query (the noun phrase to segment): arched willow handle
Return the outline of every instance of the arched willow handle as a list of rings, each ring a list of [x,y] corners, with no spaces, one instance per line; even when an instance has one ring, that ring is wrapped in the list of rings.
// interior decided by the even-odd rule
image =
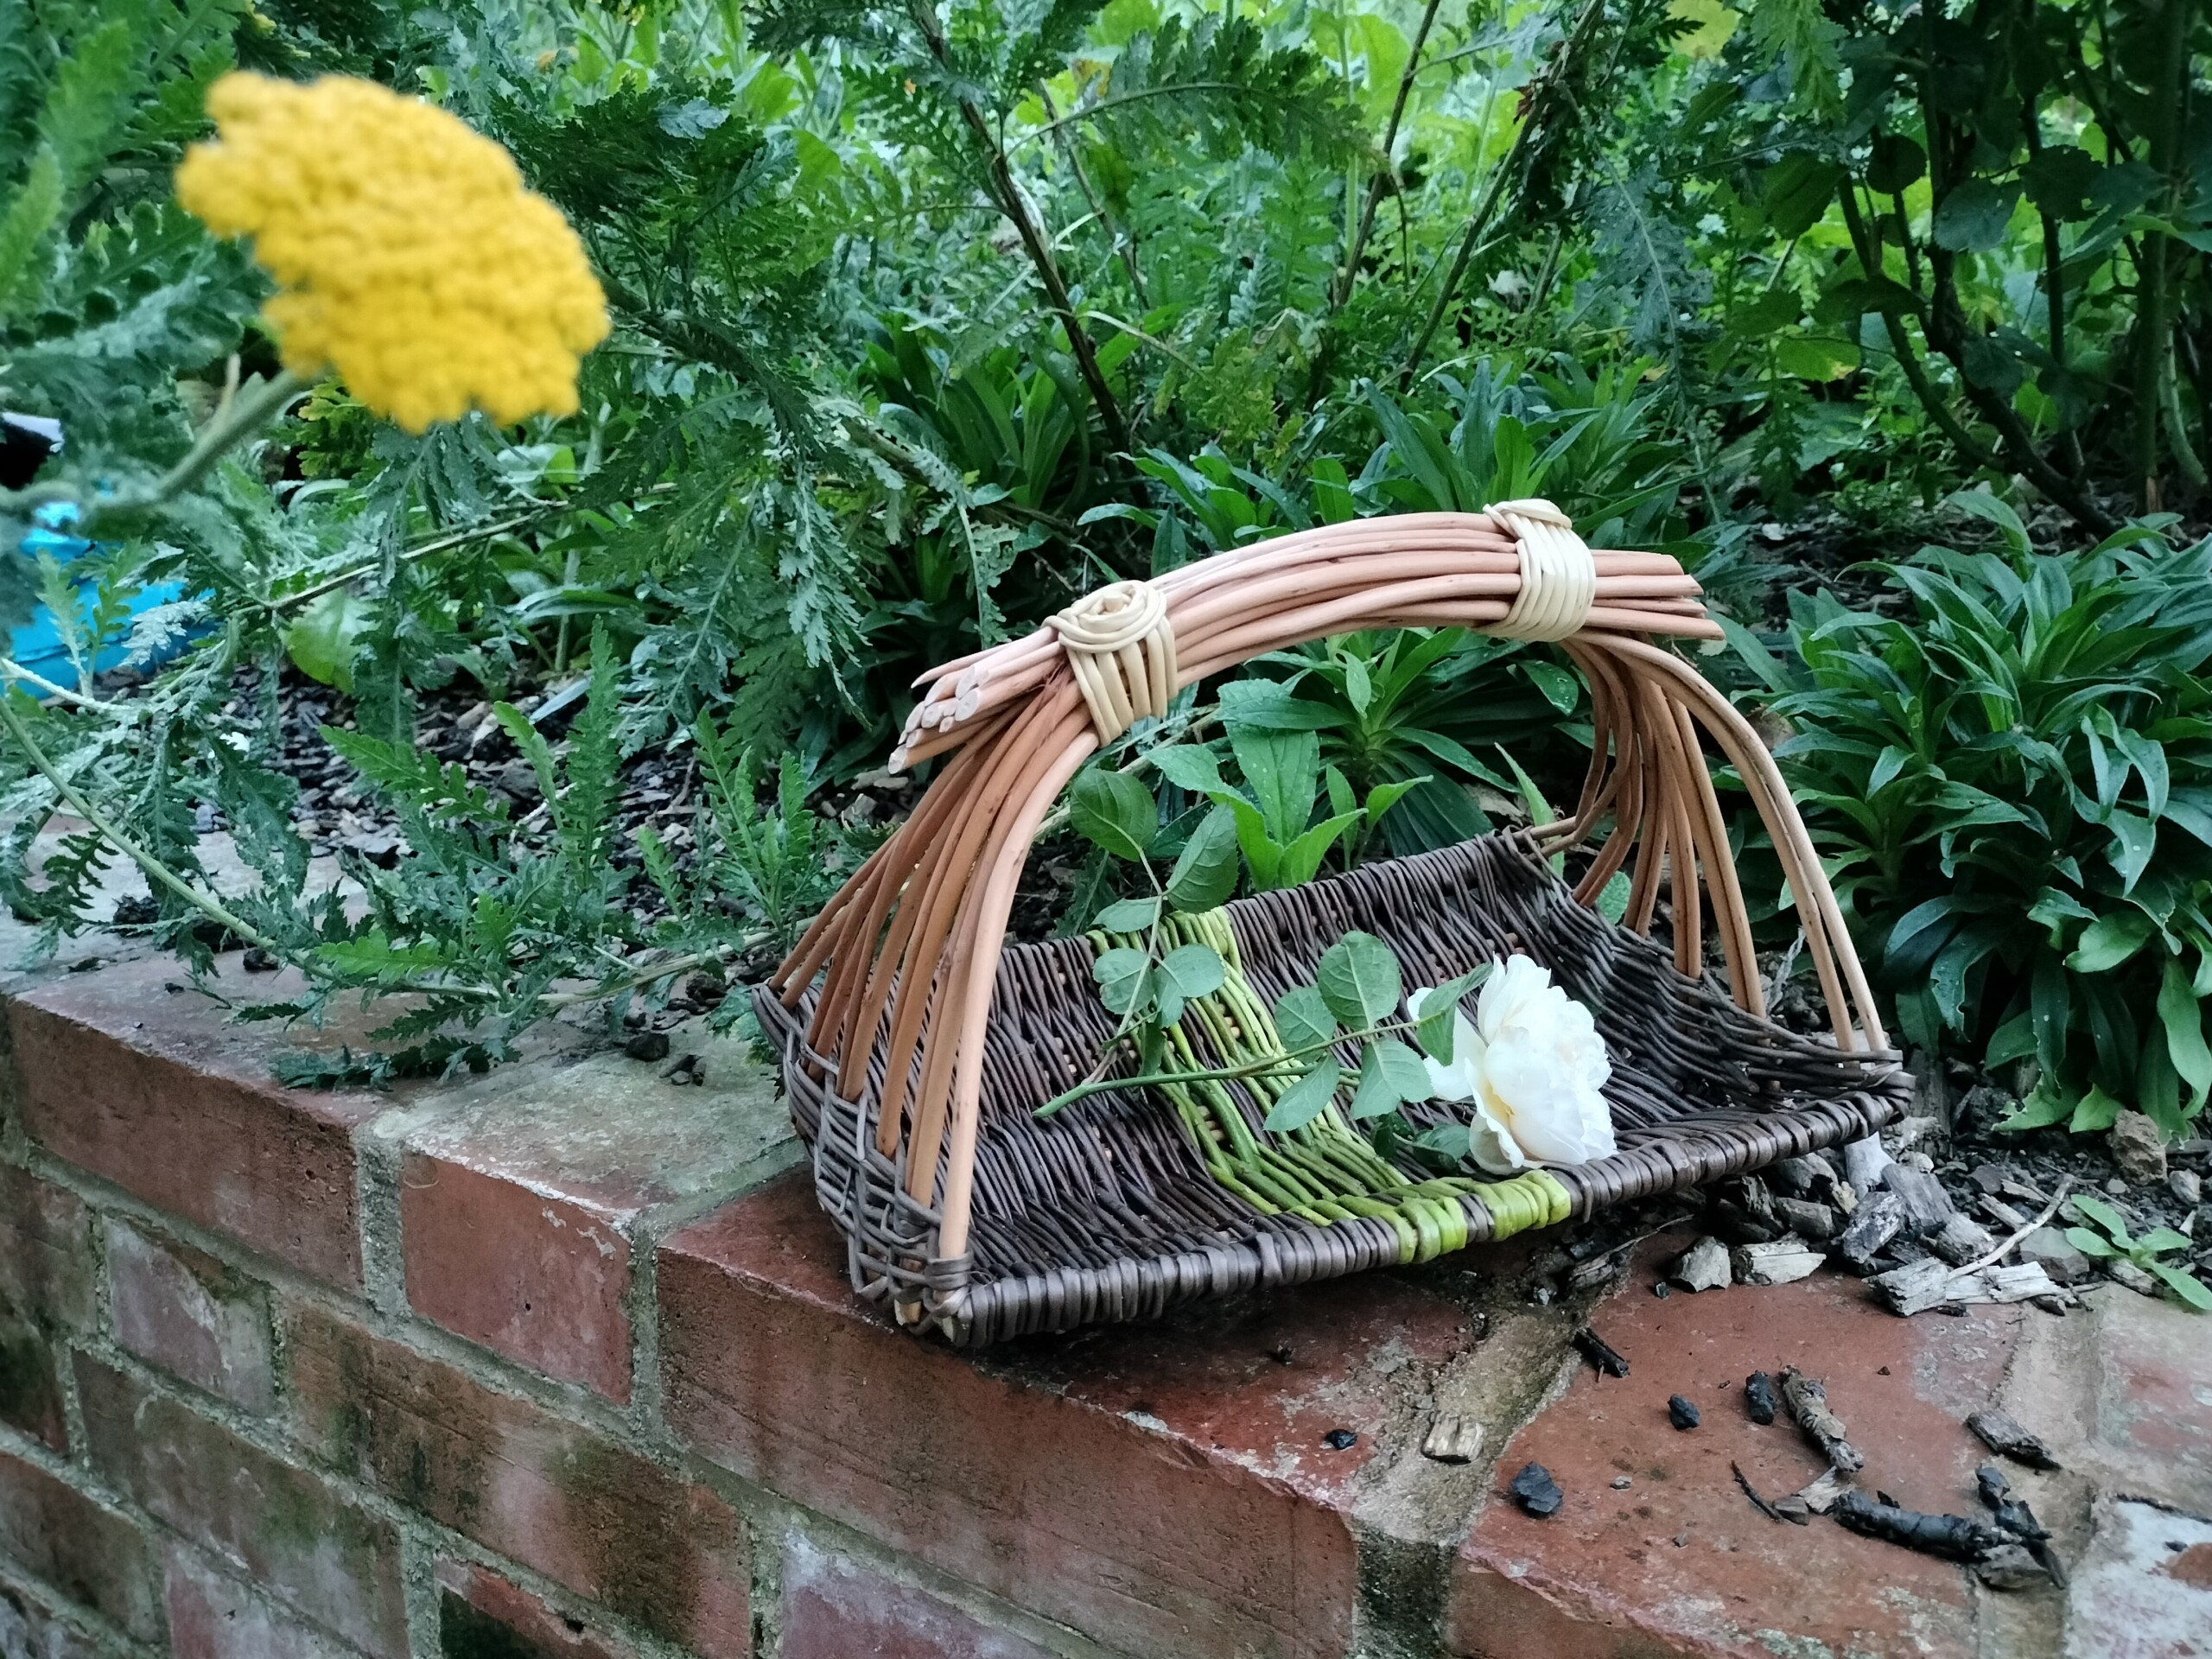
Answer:
[[[1338,634],[1374,628],[1445,626],[1558,640],[1590,686],[1595,727],[1592,760],[1574,814],[1539,832],[1548,851],[1584,842],[1609,815],[1614,824],[1576,891],[1586,905],[1623,868],[1630,873],[1628,925],[1648,931],[1662,887],[1670,895],[1678,969],[1698,973],[1703,948],[1700,872],[1738,1006],[1764,1012],[1747,914],[1698,733],[1708,733],[1737,770],[1780,855],[1840,1046],[1887,1048],[1870,990],[1821,866],[1771,756],[1735,709],[1660,639],[1719,639],[1694,580],[1665,555],[1585,550],[1548,503],[1512,503],[1477,514],[1420,514],[1343,524],[1258,543],[1095,595],[1046,628],[936,670],[893,759],[899,766],[952,753],[912,814],[835,896],[770,982],[788,1007],[826,967],[807,1045],[834,1068],[836,1093],[855,1102],[880,1078],[872,1128],[877,1151],[901,1161],[906,1194],[939,1214],[937,1260],[959,1259],[967,1249],[987,1022],[1011,903],[1033,838],[1061,791],[1103,741],[1185,686],[1268,652]],[[1100,664],[1119,672],[1119,686],[1098,683]]]

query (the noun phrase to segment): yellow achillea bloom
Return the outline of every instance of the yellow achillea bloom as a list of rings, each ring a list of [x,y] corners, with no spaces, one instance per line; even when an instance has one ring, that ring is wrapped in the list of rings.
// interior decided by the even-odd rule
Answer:
[[[480,407],[499,423],[576,410],[578,360],[609,332],[603,296],[578,239],[556,207],[527,189],[509,153],[448,112],[363,79],[330,76],[306,85],[235,72],[215,82],[207,100],[220,137],[190,148],[175,176],[179,200],[219,234],[251,236],[256,258],[281,284],[263,313],[279,337],[286,367],[308,377],[334,367],[359,401],[413,433]]]

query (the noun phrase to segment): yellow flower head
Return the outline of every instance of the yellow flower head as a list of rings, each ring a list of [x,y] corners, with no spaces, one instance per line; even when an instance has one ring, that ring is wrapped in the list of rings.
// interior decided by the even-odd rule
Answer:
[[[235,72],[216,81],[207,98],[220,137],[191,147],[176,174],[178,200],[219,234],[252,236],[256,258],[281,285],[263,314],[280,339],[285,366],[303,376],[334,368],[361,402],[413,433],[480,407],[503,425],[538,412],[574,413],[579,359],[609,332],[603,296],[578,239],[556,207],[528,190],[507,151],[442,110],[363,79],[330,76],[306,85]]]

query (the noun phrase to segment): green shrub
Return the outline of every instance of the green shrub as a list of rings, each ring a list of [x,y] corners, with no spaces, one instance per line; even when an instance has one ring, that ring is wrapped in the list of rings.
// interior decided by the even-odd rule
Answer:
[[[1986,496],[1962,499],[2001,526],[2006,551],[1930,549],[1884,569],[1897,606],[1854,612],[1827,594],[1794,596],[1789,634],[1798,661],[1785,669],[1738,630],[1737,641],[1778,696],[1772,707],[1796,728],[1777,752],[1911,1043],[1959,1050],[1993,1064],[2033,1057],[2041,1081],[2008,1128],[2068,1122],[2077,1130],[2107,1127],[2123,1103],[2146,1112],[2172,1135],[2202,1109],[2212,1074],[2198,1004],[2212,982],[2212,541],[2173,550],[2150,528],[2123,530],[2082,556],[2034,554],[2011,512]]]

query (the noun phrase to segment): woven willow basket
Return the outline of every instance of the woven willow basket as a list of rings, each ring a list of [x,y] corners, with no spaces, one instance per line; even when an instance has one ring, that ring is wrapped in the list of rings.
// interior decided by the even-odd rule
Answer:
[[[1718,639],[1694,581],[1665,556],[1588,550],[1549,503],[1517,501],[1472,514],[1421,514],[1343,524],[1273,540],[1094,594],[1033,634],[937,671],[893,763],[952,753],[911,817],[849,881],[756,998],[825,1207],[845,1236],[855,1288],[962,1344],[1150,1315],[1186,1300],[1408,1262],[1867,1135],[1896,1116],[1909,1093],[1824,873],[1771,759],[1738,712],[1662,640]],[[1620,1149],[1605,1159],[1490,1183],[1384,1164],[1334,1107],[1304,1129],[1270,1135],[1259,1084],[1105,1091],[1040,1120],[1035,1109],[1090,1073],[1114,1029],[1089,972],[1099,938],[1001,948],[1015,886],[1037,829],[1086,758],[1183,687],[1269,651],[1363,628],[1451,626],[1558,643],[1591,689],[1595,736],[1590,769],[1571,818],[1240,900],[1171,925],[1224,953],[1230,982],[1184,1014],[1179,1041],[1201,1066],[1280,1045],[1264,1011],[1351,928],[1378,934],[1398,953],[1409,984],[1435,983],[1517,950],[1592,1009],[1613,1063],[1606,1094]],[[1747,918],[1700,734],[1735,766],[1780,855],[1834,1028],[1833,1041],[1796,1034],[1765,1017]],[[1625,868],[1631,885],[1623,925],[1595,914],[1593,897]],[[1571,890],[1547,858],[1604,834]],[[1732,995],[1701,976],[1708,912]],[[1669,900],[1672,952],[1646,938],[1662,894]],[[1467,1109],[1435,1101],[1407,1111],[1422,1125]]]

